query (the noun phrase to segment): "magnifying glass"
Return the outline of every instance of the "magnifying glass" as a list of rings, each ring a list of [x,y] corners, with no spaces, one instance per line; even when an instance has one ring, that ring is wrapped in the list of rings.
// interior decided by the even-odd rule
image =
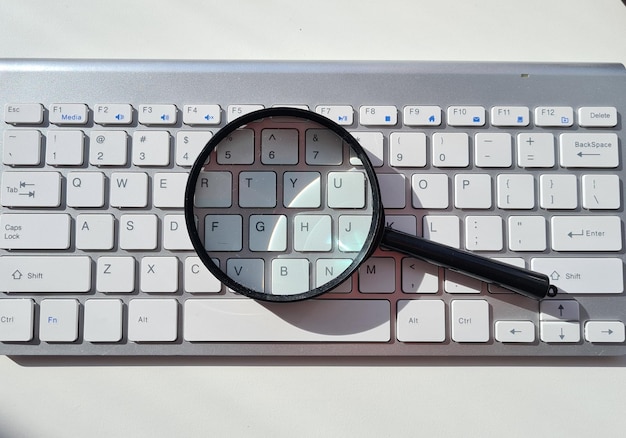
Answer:
[[[229,123],[214,135],[199,155],[191,169],[185,192],[185,219],[191,241],[199,257],[211,273],[233,291],[258,300],[279,302],[298,301],[318,296],[334,288],[349,278],[377,247],[382,246],[465,274],[535,299],[556,295],[556,286],[551,286],[546,275],[503,263],[385,227],[384,212],[379,185],[372,165],[365,151],[349,132],[326,117],[309,111],[291,108],[268,108],[249,113]]]

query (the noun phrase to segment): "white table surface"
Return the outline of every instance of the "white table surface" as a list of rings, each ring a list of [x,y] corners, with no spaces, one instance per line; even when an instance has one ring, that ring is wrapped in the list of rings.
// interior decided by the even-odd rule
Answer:
[[[295,358],[158,358],[150,359],[46,358],[14,359],[0,356],[0,437],[55,437],[268,436],[272,437],[321,436],[393,437],[400,436],[502,437],[621,436],[626,428],[626,358],[598,359],[492,359],[446,358],[429,359]],[[0,3],[0,57],[210,59],[333,59],[618,62],[626,64],[626,6],[619,0],[572,0],[356,1],[133,1],[43,1],[5,0]]]

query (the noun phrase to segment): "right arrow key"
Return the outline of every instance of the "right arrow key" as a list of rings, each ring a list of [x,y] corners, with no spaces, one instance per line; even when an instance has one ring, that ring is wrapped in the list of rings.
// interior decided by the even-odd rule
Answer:
[[[623,321],[587,321],[585,324],[584,336],[587,341],[595,343],[620,343],[624,342],[626,338],[625,327]]]

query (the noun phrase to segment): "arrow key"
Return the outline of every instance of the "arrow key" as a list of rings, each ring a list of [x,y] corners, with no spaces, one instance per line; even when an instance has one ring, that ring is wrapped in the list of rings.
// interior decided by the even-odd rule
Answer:
[[[543,300],[540,304],[540,321],[575,321],[579,320],[579,303],[574,300]]]
[[[548,343],[576,343],[580,341],[580,322],[550,321],[542,321],[540,327],[541,334],[540,336],[542,341]]]
[[[626,339],[626,333],[624,323],[620,321],[587,321],[584,327],[585,328],[584,333],[585,339],[590,342],[599,343],[623,343]]]
[[[531,343],[535,341],[535,327],[532,321],[523,320],[519,321],[509,320],[501,320],[495,322],[495,339],[500,342],[515,343]]]

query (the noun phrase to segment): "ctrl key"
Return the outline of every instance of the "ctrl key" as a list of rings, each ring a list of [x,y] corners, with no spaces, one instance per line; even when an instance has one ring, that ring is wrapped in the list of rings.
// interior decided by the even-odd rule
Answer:
[[[34,304],[32,299],[2,299],[0,302],[0,342],[27,342],[32,340],[33,336],[33,318]]]

